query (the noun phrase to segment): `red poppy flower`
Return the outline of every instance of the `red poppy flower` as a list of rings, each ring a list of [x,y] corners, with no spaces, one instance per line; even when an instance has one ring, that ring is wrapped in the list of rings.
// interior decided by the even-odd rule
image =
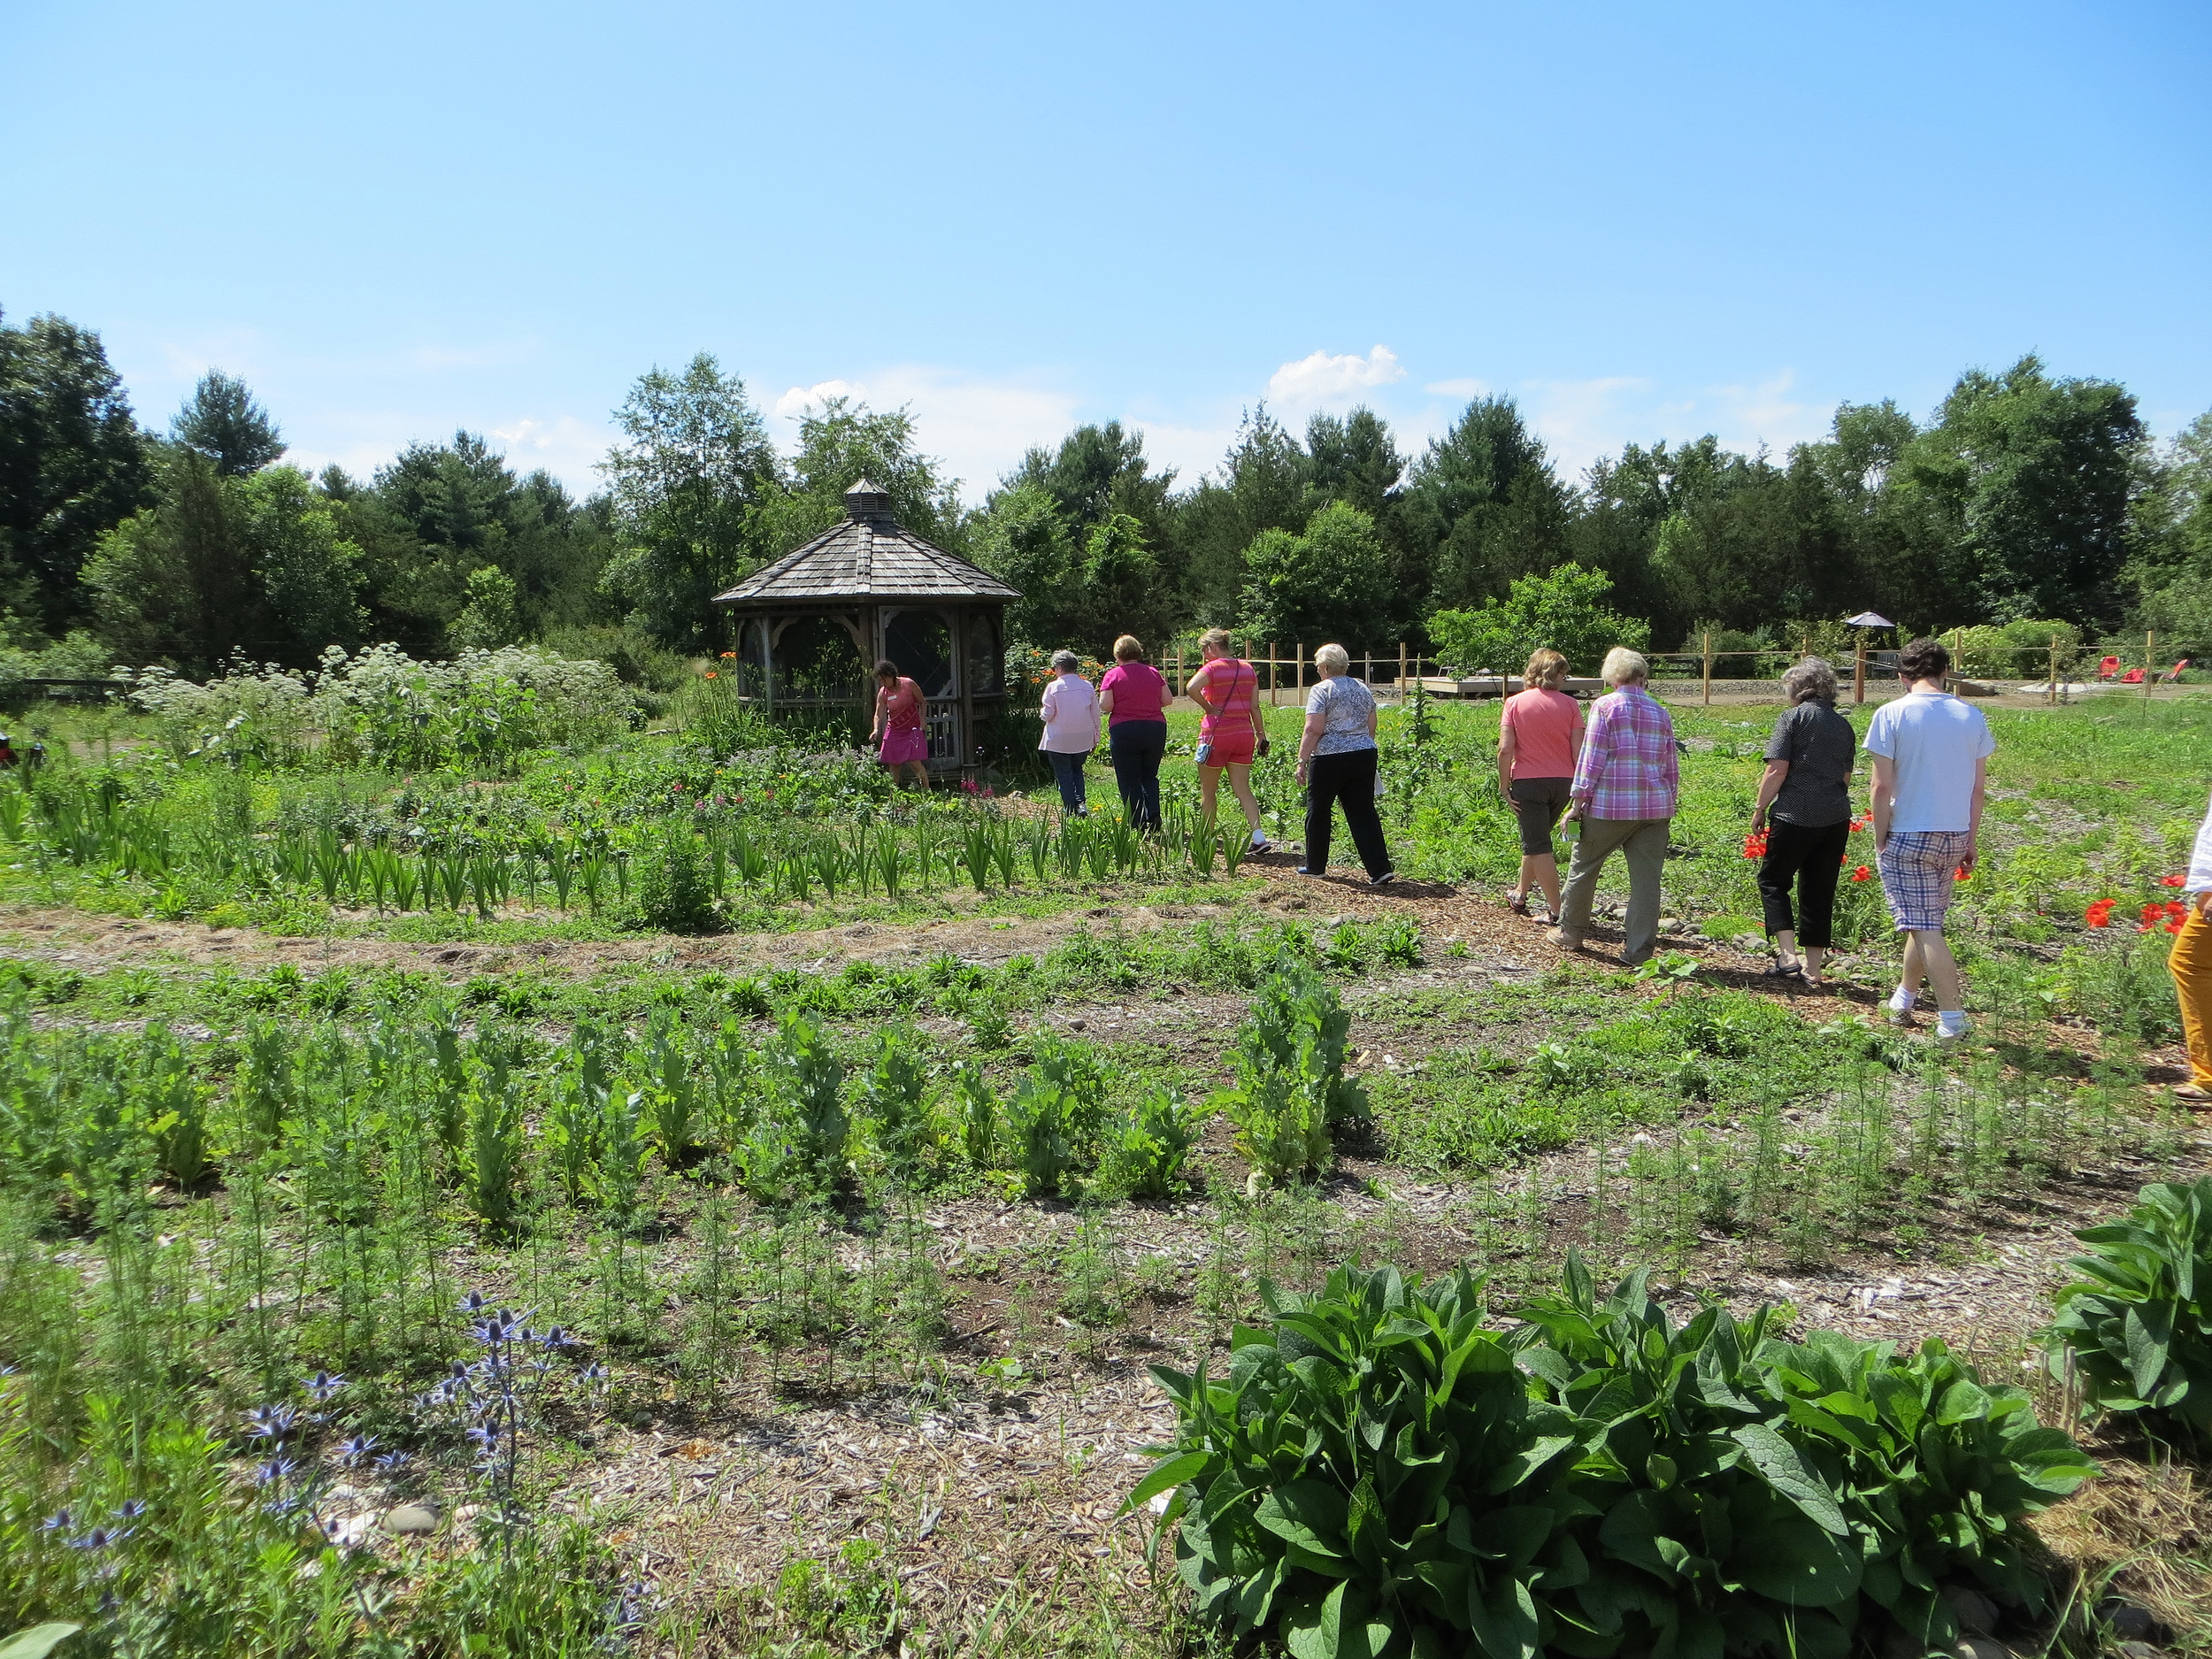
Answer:
[[[2188,906],[2180,901],[2170,901],[2162,907],[2164,915],[2169,918],[2177,920],[2185,919]]]
[[[2172,873],[2161,878],[2158,885],[2169,887],[2181,887],[2185,880],[2185,875],[2182,873]]]
[[[707,679],[712,679],[718,678],[718,673],[715,671],[710,670],[705,672],[703,677]]]
[[[1957,882],[1963,883],[1970,881],[1971,878],[1971,872],[1968,865],[1961,864],[1955,872],[1955,879]]]
[[[2183,918],[2170,918],[2164,923],[2163,931],[2170,934],[2178,934],[2186,925]]]
[[[1868,865],[1861,864],[1853,871],[1851,879],[1855,882],[1863,882],[1869,879],[1873,873]]]
[[[1744,840],[1742,856],[1747,859],[1757,859],[1765,856],[1768,845],[1768,837],[1763,832],[1747,834]]]
[[[2143,904],[2139,912],[2139,919],[2146,924],[2159,920],[2164,915],[2164,909],[2162,904],[2155,902]]]
[[[2085,911],[2085,924],[2091,928],[2102,929],[2109,926],[2111,913],[2116,902],[2114,899],[2105,898],[2092,902]]]

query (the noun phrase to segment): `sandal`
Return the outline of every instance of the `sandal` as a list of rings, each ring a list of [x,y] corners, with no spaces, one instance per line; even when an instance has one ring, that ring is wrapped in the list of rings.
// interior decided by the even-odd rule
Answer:
[[[1778,955],[1763,972],[1763,977],[1786,979],[1793,978],[1803,980],[1802,961],[1786,967]]]
[[[1511,911],[1517,916],[1525,917],[1530,914],[1530,905],[1528,896],[1525,892],[1508,892],[1507,900]]]
[[[2170,1092],[2177,1100],[2193,1106],[2212,1105],[2212,1090],[2193,1083],[2188,1083],[2173,1087]]]

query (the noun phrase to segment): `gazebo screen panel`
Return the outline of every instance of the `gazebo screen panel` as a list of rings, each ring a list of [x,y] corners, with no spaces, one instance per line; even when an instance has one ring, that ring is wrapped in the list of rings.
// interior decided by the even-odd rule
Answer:
[[[868,700],[867,669],[849,627],[835,616],[798,616],[779,623],[772,631],[776,701],[795,703],[861,703]]]
[[[992,611],[979,608],[969,611],[966,619],[966,663],[967,684],[972,695],[994,695],[1003,690],[1003,657],[997,618]]]
[[[957,695],[951,618],[946,612],[924,609],[897,609],[884,612],[884,637],[887,655],[904,674],[913,679],[927,698],[940,699]]]

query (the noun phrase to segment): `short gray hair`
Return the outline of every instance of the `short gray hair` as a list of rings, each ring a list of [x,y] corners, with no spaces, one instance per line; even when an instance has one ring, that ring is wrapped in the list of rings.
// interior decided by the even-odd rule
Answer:
[[[1348,672],[1350,660],[1348,652],[1341,644],[1325,643],[1317,649],[1314,659],[1317,669],[1325,675],[1340,675]]]
[[[1609,684],[1643,683],[1648,680],[1649,668],[1647,659],[1640,653],[1629,648],[1617,646],[1609,651],[1603,661],[1601,676]]]
[[[1062,649],[1055,653],[1050,660],[1050,665],[1056,672],[1077,672],[1080,667],[1080,658],[1072,650]]]
[[[1839,695],[1838,677],[1832,665],[1825,660],[1816,657],[1809,657],[1786,671],[1783,677],[1782,686],[1786,700],[1793,706],[1809,699],[1833,703]]]

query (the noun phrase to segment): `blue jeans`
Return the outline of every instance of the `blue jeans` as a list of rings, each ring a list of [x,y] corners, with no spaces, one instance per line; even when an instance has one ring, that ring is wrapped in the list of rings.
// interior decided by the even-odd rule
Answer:
[[[1163,821],[1158,775],[1167,741],[1167,723],[1164,720],[1126,720],[1109,726],[1110,752],[1127,822],[1137,828],[1157,828]]]
[[[1064,808],[1070,812],[1083,812],[1087,810],[1086,787],[1083,769],[1090,752],[1071,753],[1047,750],[1046,754],[1058,786]]]

